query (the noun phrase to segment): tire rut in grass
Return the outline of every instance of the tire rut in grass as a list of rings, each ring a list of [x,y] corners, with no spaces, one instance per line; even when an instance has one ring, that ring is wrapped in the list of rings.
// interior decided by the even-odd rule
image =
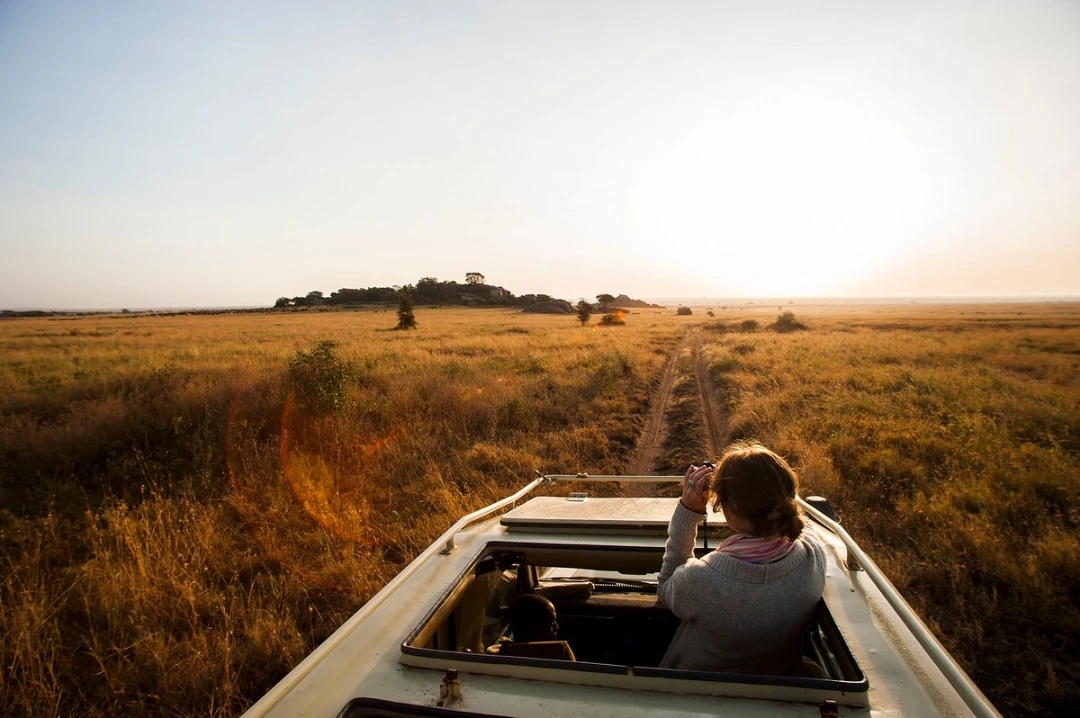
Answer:
[[[653,397],[646,428],[642,435],[634,461],[630,468],[629,474],[633,476],[650,474],[654,471],[666,429],[665,418],[672,390],[678,370],[680,358],[691,342],[688,334],[680,342],[674,350],[663,373],[660,384]]]
[[[700,328],[686,335],[672,353],[653,401],[647,426],[643,433],[630,475],[658,475],[682,473],[688,463],[716,457],[728,440],[728,425],[708,370]],[[651,484],[632,484],[627,487],[627,495],[656,495],[658,486]]]
[[[726,414],[722,410],[718,395],[710,374],[704,351],[700,328],[696,333],[695,349],[697,382],[705,428],[705,453],[711,460],[719,457],[720,453],[730,441],[730,430]]]

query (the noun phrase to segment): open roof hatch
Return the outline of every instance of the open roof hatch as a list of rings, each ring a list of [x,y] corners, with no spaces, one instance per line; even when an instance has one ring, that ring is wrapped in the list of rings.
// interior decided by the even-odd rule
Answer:
[[[588,498],[584,500],[551,496],[534,498],[503,515],[500,523],[509,530],[536,533],[561,533],[617,535],[645,535],[664,536],[678,499],[671,498]],[[723,513],[714,512],[710,505],[706,518],[710,536],[727,527]]]

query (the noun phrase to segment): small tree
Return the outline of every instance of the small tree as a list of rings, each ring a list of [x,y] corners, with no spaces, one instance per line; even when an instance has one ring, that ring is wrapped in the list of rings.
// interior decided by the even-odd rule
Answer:
[[[690,307],[682,306],[677,309],[677,315],[682,316],[692,315],[692,310]]]
[[[397,310],[398,320],[397,329],[401,330],[416,329],[417,325],[413,307],[413,301],[411,295],[406,293],[401,295],[398,311]]]
[[[583,327],[585,326],[589,320],[592,314],[592,305],[582,298],[576,305],[577,312],[576,314]]]
[[[604,293],[596,295],[597,302],[602,305],[610,305],[615,301],[615,297],[612,295],[607,293]]]
[[[290,306],[291,302],[290,298],[286,297],[279,297],[275,303],[274,308],[286,308]]]
[[[466,272],[466,283],[470,285],[481,285],[485,283],[485,278],[483,274],[478,272]]]

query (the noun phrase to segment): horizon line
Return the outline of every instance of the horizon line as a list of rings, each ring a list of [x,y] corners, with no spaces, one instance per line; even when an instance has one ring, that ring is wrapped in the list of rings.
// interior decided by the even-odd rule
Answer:
[[[810,305],[832,302],[852,304],[865,303],[943,303],[952,304],[975,303],[985,304],[1002,303],[1035,303],[1080,301],[1080,294],[1046,295],[1019,295],[921,295],[815,296],[703,296],[695,297],[663,296],[637,297],[637,301],[677,303],[683,304],[708,302],[713,303],[735,303],[765,305],[775,304]],[[187,305],[135,306],[64,308],[25,307],[19,308],[0,308],[0,313],[43,312],[62,313],[93,313],[207,311],[274,309],[273,305],[269,303],[250,305]]]

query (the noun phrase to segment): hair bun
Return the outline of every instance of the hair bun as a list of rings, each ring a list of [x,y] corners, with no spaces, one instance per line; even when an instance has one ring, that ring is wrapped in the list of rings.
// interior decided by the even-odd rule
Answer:
[[[780,534],[793,541],[799,537],[805,525],[798,507],[794,500],[786,502],[777,508],[773,513],[777,515],[776,523]]]

